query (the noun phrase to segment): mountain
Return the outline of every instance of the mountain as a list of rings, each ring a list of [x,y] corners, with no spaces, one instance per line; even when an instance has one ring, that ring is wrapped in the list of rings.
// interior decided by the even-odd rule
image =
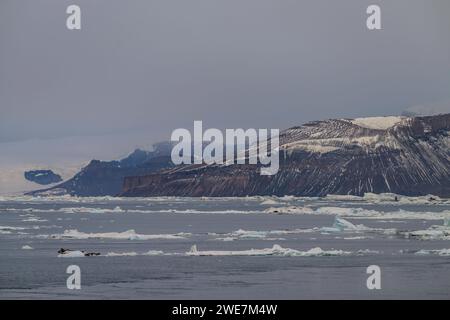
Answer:
[[[259,165],[184,165],[143,176],[125,177],[121,196],[241,196],[268,195],[323,196],[328,194],[361,195],[367,192],[378,193],[385,193],[389,192],[413,196],[432,194],[444,197],[450,197],[450,114],[436,116],[416,117],[383,117],[316,121],[288,129],[280,133],[280,168],[277,174],[272,176],[260,176]]]
[[[35,182],[35,183],[43,185],[47,185],[60,182],[62,181],[62,179],[60,175],[56,174],[51,170],[32,170],[24,172],[24,177],[29,181]]]
[[[30,192],[29,195],[38,195],[42,196],[49,195],[62,195],[67,194],[75,196],[114,196],[121,192],[124,178],[128,176],[145,175],[162,169],[166,169],[173,166],[170,156],[172,146],[171,143],[165,142],[153,145],[153,151],[146,151],[138,149],[122,160],[116,161],[105,161],[93,160],[72,178],[62,183],[51,188]]]

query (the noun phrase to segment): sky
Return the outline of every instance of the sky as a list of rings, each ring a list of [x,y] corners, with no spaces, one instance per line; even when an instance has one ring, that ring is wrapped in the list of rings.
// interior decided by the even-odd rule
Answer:
[[[60,139],[65,137],[134,135],[140,131],[149,142],[169,139],[172,131],[177,128],[192,128],[194,120],[202,120],[205,127],[228,128],[286,128],[317,119],[400,114],[405,108],[450,102],[450,2],[446,0],[306,0],[81,0],[0,0],[0,143],[27,141],[34,139]],[[366,8],[373,3],[381,6],[382,30],[370,31],[366,28]],[[66,29],[66,7],[72,4],[80,5],[82,30]]]
[[[450,1],[444,0],[129,0],[0,0],[0,194],[14,194],[41,187],[24,180],[23,171],[33,169],[52,169],[68,179],[92,159],[109,160],[122,158],[138,147],[148,149],[153,142],[169,140],[173,129],[182,128],[193,130],[193,120],[202,120],[204,128],[267,128],[284,129],[313,120],[401,114],[403,110],[450,110]],[[381,6],[382,30],[370,31],[366,28],[366,9],[371,3]],[[81,7],[81,30],[68,30],[66,8],[73,3]]]

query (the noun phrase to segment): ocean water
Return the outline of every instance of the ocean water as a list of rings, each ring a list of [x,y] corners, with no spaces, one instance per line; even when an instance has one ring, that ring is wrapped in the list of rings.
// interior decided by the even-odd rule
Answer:
[[[352,197],[300,198],[291,197],[207,198],[134,198],[0,197],[0,298],[7,299],[368,299],[450,299],[450,202],[439,199],[401,197],[395,202],[392,195],[369,195],[363,198]],[[78,265],[81,270],[81,290],[69,290],[66,285],[68,265]],[[378,265],[381,271],[381,290],[368,290],[366,283],[369,265]],[[58,255],[59,248],[75,250],[68,254]],[[98,256],[85,256],[79,251],[100,253]]]

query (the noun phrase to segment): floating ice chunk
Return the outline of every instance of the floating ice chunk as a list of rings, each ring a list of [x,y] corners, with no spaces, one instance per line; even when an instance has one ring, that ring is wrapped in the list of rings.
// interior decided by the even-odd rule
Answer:
[[[118,253],[112,252],[108,252],[105,256],[109,257],[113,257],[130,256],[136,256],[139,255],[135,252],[126,252]]]
[[[343,231],[344,230],[359,230],[357,229],[359,228],[350,222],[342,218],[336,217],[334,222],[333,227],[337,228]]]
[[[197,245],[195,244],[191,246],[189,253],[192,254],[197,254],[198,252]]]
[[[353,215],[356,209],[351,208],[335,207],[321,207],[316,209],[316,214],[325,214],[343,216],[349,216]]]
[[[359,255],[375,254],[379,254],[381,252],[377,250],[364,249],[360,249],[362,250],[358,250],[357,253]]]
[[[124,252],[120,253],[112,252],[107,253],[105,256],[110,257],[114,257],[133,256],[150,256],[163,255],[164,253],[163,251],[157,250],[150,250],[144,253],[137,253],[133,251],[131,252]]]
[[[214,239],[216,240],[223,241],[227,242],[237,240],[237,238],[233,237],[221,237]]]
[[[423,240],[438,240],[436,239],[445,240],[449,240],[450,238],[450,228],[443,227],[439,226],[433,226],[428,229],[422,230],[418,230],[409,232],[405,232],[402,234],[404,234],[406,238],[417,238]]]
[[[308,207],[287,206],[283,207],[271,207],[263,211],[266,213],[285,214],[313,214],[314,210]]]
[[[345,237],[342,239],[347,240],[358,240],[369,239],[369,237],[363,236],[356,236],[352,237]]]
[[[112,209],[104,208],[100,208],[80,207],[69,207],[61,208],[57,210],[58,212],[69,213],[123,213],[127,211],[122,209],[118,206],[116,206],[116,207]]]
[[[240,229],[236,231],[235,231],[230,235],[232,236],[242,238],[263,238],[267,236],[268,232],[264,231],[249,231],[241,229]]]
[[[368,230],[368,228],[363,225],[355,225],[352,223],[342,218],[336,216],[332,227],[324,227],[320,228],[320,231],[325,232],[334,232],[353,231],[361,231]]]
[[[442,256],[450,256],[450,249],[431,250],[427,250],[423,249],[418,251],[414,254],[419,255],[423,255],[434,254]]]
[[[46,222],[49,220],[38,218],[40,217],[28,217],[30,218],[23,219],[22,222]]]
[[[284,248],[279,245],[275,244],[272,248],[259,249],[255,249],[236,251],[199,251],[196,245],[192,246],[189,252],[186,252],[186,255],[193,256],[268,256],[272,255],[279,256],[299,256],[303,257],[316,256],[333,256],[348,255],[352,253],[350,252],[339,250],[331,250],[327,251],[323,250],[319,247],[313,248],[307,251],[301,251],[289,248]]]
[[[272,199],[268,199],[266,200],[262,202],[261,201],[261,205],[276,205],[280,203]]]
[[[362,201],[364,200],[363,197],[351,195],[336,195],[332,194],[330,195],[326,195],[325,199],[327,200],[336,201]]]
[[[434,225],[424,230],[420,230],[405,232],[403,233],[407,239],[408,238],[412,237],[414,238],[418,238],[422,240],[435,240],[433,239],[449,240],[450,238],[450,228],[448,224],[448,220],[444,218],[444,222],[442,226],[436,225]]]
[[[302,207],[290,206],[288,207],[272,207],[264,210],[265,213],[288,214],[334,215],[342,217],[348,217],[366,219],[391,220],[401,219],[404,220],[435,220],[450,219],[450,211],[448,210],[429,212],[421,210],[422,211],[408,211],[401,209],[394,211],[389,211],[387,212],[362,208],[353,208],[341,207],[325,206],[314,209],[310,207]]]
[[[85,257],[85,253],[81,251],[77,250],[73,250],[75,251],[69,251],[65,253],[61,254],[58,254],[58,257],[63,258],[74,258]]]
[[[283,238],[273,238],[273,236],[280,235],[295,234],[315,232],[320,229],[314,228],[312,229],[302,229],[280,230],[257,231],[245,230],[241,229],[225,234],[220,234],[222,236],[217,238],[214,240],[229,241],[250,239],[271,240],[271,241],[278,240],[286,240]],[[219,234],[215,233],[208,233],[208,235],[213,236],[218,236]]]
[[[0,226],[0,231],[13,231],[24,230],[28,228],[21,227],[5,226]]]
[[[75,229],[70,230],[65,230],[63,234],[55,234],[50,236],[51,238],[56,239],[107,239],[130,240],[142,240],[165,239],[183,239],[191,234],[188,233],[168,234],[154,234],[148,235],[142,234],[138,234],[133,230],[129,230],[122,232],[95,233],[87,233],[81,232]]]
[[[351,252],[340,250],[323,250],[319,247],[315,247],[317,248],[314,248],[304,252],[300,252],[299,256],[336,256],[347,255],[351,254]]]
[[[21,247],[21,249],[26,250],[33,250],[34,248],[28,245],[25,245]]]
[[[448,227],[450,228],[450,218],[446,217],[445,219],[444,217],[444,221],[443,226]]]
[[[148,256],[164,255],[164,252],[160,250],[150,250],[142,254]]]
[[[363,200],[374,203],[387,202],[397,202],[400,204],[429,204],[433,203],[444,202],[444,200],[437,196],[431,195],[411,197],[392,193],[383,193],[379,194],[369,193],[365,193],[363,197],[362,196]]]

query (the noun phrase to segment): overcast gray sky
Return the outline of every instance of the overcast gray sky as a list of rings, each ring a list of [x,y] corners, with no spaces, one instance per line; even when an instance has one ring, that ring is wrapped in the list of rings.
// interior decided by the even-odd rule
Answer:
[[[450,0],[307,0],[95,0],[0,0],[0,142],[39,138],[126,133],[140,130],[151,133],[158,140],[169,139],[171,130],[180,127],[192,128],[193,120],[203,120],[206,127],[231,128],[241,127],[266,128],[285,128],[315,119],[396,114],[411,106],[432,104],[450,100]],[[381,5],[383,30],[371,32],[366,29],[366,7],[373,3]],[[80,5],[82,12],[82,31],[66,30],[66,7],[71,4]]]

